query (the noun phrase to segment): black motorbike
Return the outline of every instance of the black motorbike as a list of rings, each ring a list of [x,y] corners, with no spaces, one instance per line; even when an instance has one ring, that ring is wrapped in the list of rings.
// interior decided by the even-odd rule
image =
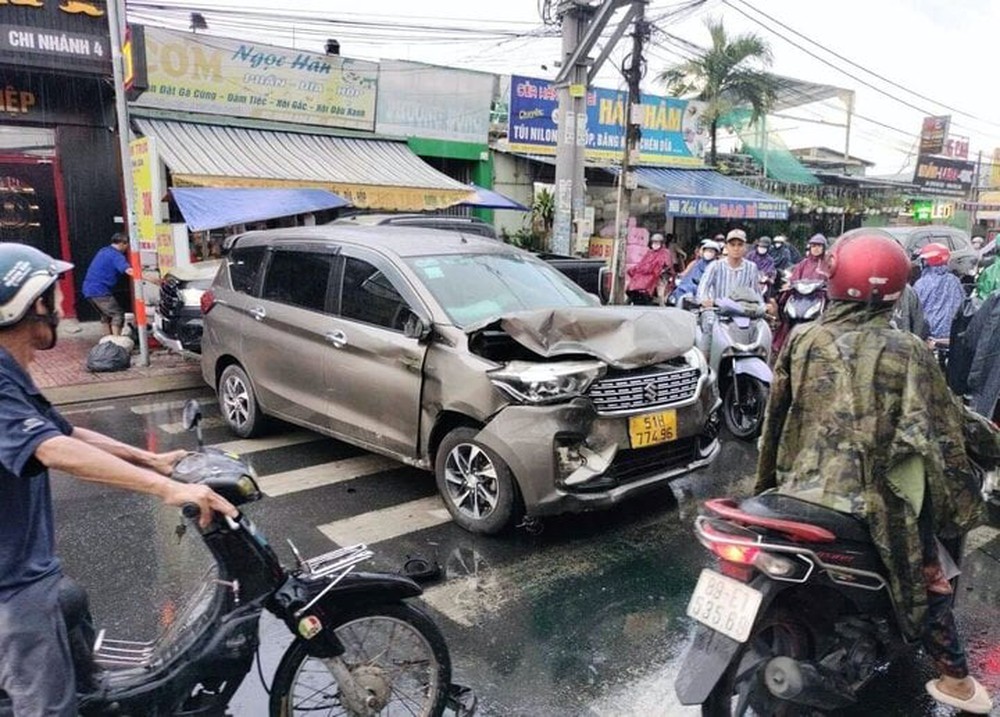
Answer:
[[[703,715],[776,715],[809,713],[848,707],[856,702],[859,692],[882,667],[907,646],[890,594],[886,573],[865,524],[853,516],[773,491],[737,503],[729,499],[709,500],[694,527],[699,541],[719,558],[718,569],[703,569],[687,610],[697,623],[694,640],[685,657],[674,687],[682,705],[701,705]],[[960,540],[946,546],[951,555],[960,555]]]
[[[355,569],[374,554],[364,545],[349,546],[306,560],[289,541],[298,563],[291,570],[283,567],[271,546],[243,512],[233,519],[216,513],[208,526],[197,531],[216,561],[198,590],[161,638],[151,642],[116,640],[99,633],[92,657],[103,670],[97,675],[101,688],[80,698],[79,709],[82,715],[221,715],[252,666],[259,642],[258,623],[265,608],[285,623],[295,638],[280,661],[270,689],[269,715],[322,714],[330,715],[441,715],[447,706],[461,716],[475,713],[475,698],[469,690],[451,685],[451,663],[444,637],[431,619],[407,600],[423,592],[415,582],[397,574],[361,572]],[[249,464],[237,456],[201,446],[200,409],[193,400],[184,407],[184,424],[198,431],[199,450],[183,458],[175,467],[173,479],[207,485],[238,507],[263,497]],[[190,525],[198,527],[199,507],[187,504],[181,512]]]

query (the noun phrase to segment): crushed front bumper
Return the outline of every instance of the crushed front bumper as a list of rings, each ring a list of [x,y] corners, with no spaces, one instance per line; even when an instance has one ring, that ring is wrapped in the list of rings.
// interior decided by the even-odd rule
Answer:
[[[516,478],[529,517],[606,509],[625,500],[657,488],[682,475],[710,464],[720,451],[718,432],[720,403],[715,391],[703,390],[697,402],[677,409],[677,432],[675,440],[643,448],[631,448],[627,416],[598,415],[589,399],[579,398],[568,403],[548,406],[511,405],[502,410],[477,434],[477,439],[494,451],[507,463]],[[566,447],[576,459],[572,464],[564,460]]]

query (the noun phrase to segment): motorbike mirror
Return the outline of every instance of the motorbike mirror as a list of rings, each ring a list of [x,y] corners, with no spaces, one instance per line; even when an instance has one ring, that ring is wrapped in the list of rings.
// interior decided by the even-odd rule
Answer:
[[[182,415],[182,424],[185,430],[190,430],[194,429],[196,432],[198,448],[201,450],[203,446],[202,423],[203,416],[200,404],[196,399],[189,399],[184,405]]]
[[[197,426],[201,421],[203,416],[199,402],[195,399],[190,399],[184,404],[182,416],[182,424],[185,430],[191,430]]]

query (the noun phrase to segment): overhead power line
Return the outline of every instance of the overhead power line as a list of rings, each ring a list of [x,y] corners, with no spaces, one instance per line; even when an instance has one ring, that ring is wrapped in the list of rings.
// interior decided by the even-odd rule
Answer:
[[[746,0],[738,0],[745,6],[795,35],[807,41],[840,60],[918,98],[933,103],[950,111],[987,124],[1000,127],[1000,123],[985,119],[963,110],[951,106],[939,100],[928,97],[880,74],[848,58],[823,44],[816,41],[756,7]],[[731,0],[723,0],[724,3],[737,10],[732,4]]]

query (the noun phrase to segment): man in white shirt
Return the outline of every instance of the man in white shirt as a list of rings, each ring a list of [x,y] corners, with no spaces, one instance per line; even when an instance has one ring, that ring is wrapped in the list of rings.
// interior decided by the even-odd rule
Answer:
[[[746,244],[746,233],[739,229],[733,229],[726,235],[726,256],[708,266],[698,286],[697,301],[704,307],[712,307],[720,299],[729,296],[735,287],[744,287],[760,295],[758,267],[753,263],[745,260]]]

